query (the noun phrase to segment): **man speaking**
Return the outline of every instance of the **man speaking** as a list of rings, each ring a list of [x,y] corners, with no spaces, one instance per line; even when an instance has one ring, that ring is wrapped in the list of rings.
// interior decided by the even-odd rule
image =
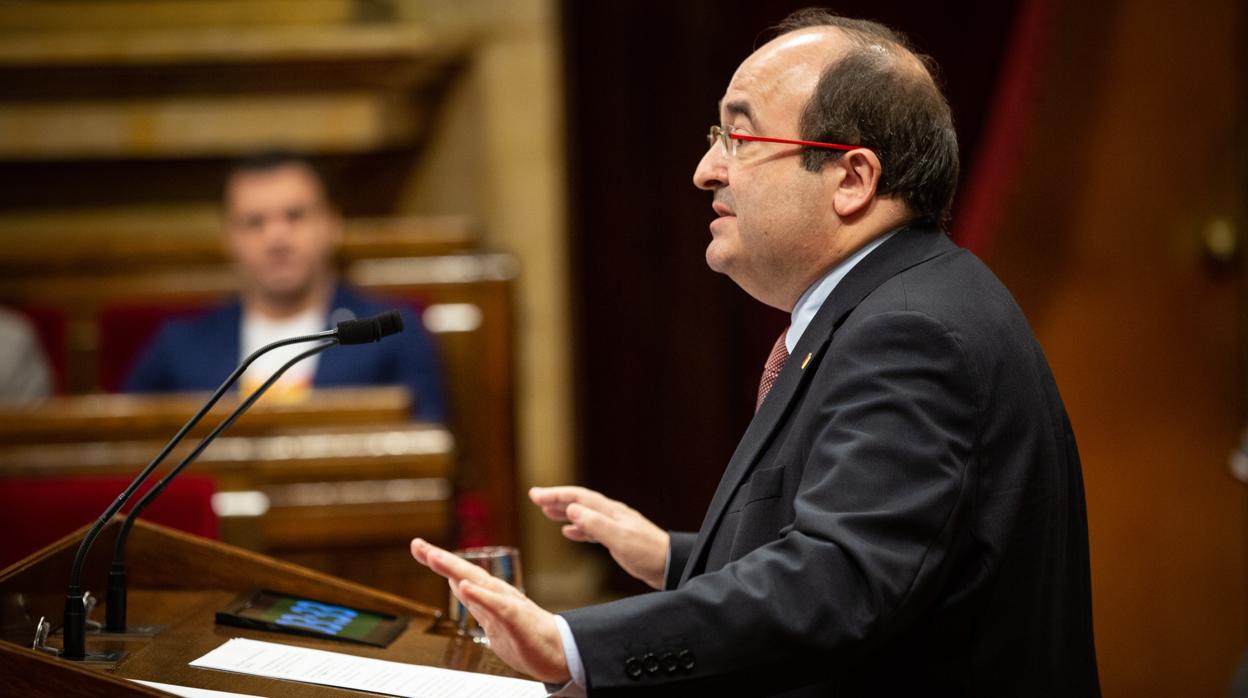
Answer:
[[[777,35],[743,62],[729,84],[693,182],[713,195],[707,263],[761,302],[792,314],[763,371],[755,416],[728,464],[698,533],[665,532],[623,504],[579,487],[534,488],[529,496],[575,540],[602,543],[625,569],[657,591],[553,616],[478,568],[418,539],[411,545],[415,558],[444,576],[484,627],[495,652],[510,665],[573,694],[789,695],[804,696],[1097,696],[1099,689],[1093,645],[1086,515],[1079,459],[1069,422],[1041,349],[1009,293],[980,261],[951,243],[943,231],[957,180],[957,145],[948,107],[924,59],[883,25],[807,10],[787,18]]]

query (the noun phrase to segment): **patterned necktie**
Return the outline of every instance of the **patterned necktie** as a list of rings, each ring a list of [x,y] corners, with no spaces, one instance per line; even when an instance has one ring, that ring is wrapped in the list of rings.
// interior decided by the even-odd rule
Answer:
[[[787,326],[777,339],[767,360],[760,381],[756,406],[756,413],[763,401],[772,388],[789,357],[785,341],[788,330]]]

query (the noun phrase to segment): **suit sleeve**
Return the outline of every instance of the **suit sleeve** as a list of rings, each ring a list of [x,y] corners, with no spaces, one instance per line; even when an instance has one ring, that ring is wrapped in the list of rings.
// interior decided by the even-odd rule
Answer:
[[[930,603],[955,536],[973,498],[972,455],[981,404],[975,376],[956,337],[930,315],[895,310],[848,322],[834,336],[792,418],[795,429],[809,435],[809,443],[791,451],[801,463],[767,462],[766,467],[801,467],[791,521],[775,532],[775,539],[717,570],[691,578],[683,587],[564,613],[581,652],[591,695],[638,688],[648,695],[709,690],[743,694],[774,691],[808,682],[814,672],[825,678],[874,645],[889,639]],[[766,452],[763,461],[780,457]]]

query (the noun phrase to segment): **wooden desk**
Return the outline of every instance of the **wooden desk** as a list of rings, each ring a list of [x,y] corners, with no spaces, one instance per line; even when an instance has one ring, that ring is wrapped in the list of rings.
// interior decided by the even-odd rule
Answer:
[[[0,406],[0,445],[23,444],[43,445],[56,441],[70,440],[77,442],[136,440],[140,439],[167,440],[204,403],[207,393],[156,395],[111,395],[103,394],[55,397],[27,406]],[[277,403],[261,400],[229,431],[229,435],[254,435],[275,432],[295,425],[310,427],[362,424],[404,424],[409,421],[410,397],[403,388],[395,387],[320,389],[313,399],[292,403]],[[196,437],[206,434],[240,402],[235,394],[226,394],[190,435]]]
[[[188,686],[263,695],[302,696],[359,696],[358,692],[193,668],[187,664],[233,637],[243,637],[369,657],[501,675],[516,675],[488,651],[470,641],[448,635],[436,625],[439,615],[435,608],[235,548],[139,521],[130,538],[129,621],[167,626],[151,640],[107,641],[87,635],[87,649],[123,649],[128,653],[114,669],[94,668],[45,656],[28,649],[38,617],[46,615],[55,626],[60,626],[67,575],[82,530],[0,573],[0,679],[15,696],[103,695],[162,696],[167,694],[121,680],[134,678]],[[214,625],[214,613],[238,594],[259,586],[336,603],[410,616],[413,622],[389,647],[379,648]],[[90,589],[101,589],[116,527],[113,523],[102,532],[87,559],[83,580]],[[48,644],[59,646],[59,635]]]

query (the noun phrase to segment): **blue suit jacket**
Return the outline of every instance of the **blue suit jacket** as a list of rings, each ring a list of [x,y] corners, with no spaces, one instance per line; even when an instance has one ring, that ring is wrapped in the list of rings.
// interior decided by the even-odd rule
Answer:
[[[241,304],[236,299],[206,315],[167,323],[142,354],[125,383],[126,392],[214,391],[241,361]],[[446,414],[439,364],[433,342],[414,313],[408,310],[400,310],[405,331],[376,343],[336,347],[320,354],[313,387],[381,385],[405,385],[413,394],[413,416],[423,420],[444,422]],[[384,312],[387,307],[341,285],[336,290],[326,324],[328,329],[330,316],[340,321],[346,311],[359,318]]]

